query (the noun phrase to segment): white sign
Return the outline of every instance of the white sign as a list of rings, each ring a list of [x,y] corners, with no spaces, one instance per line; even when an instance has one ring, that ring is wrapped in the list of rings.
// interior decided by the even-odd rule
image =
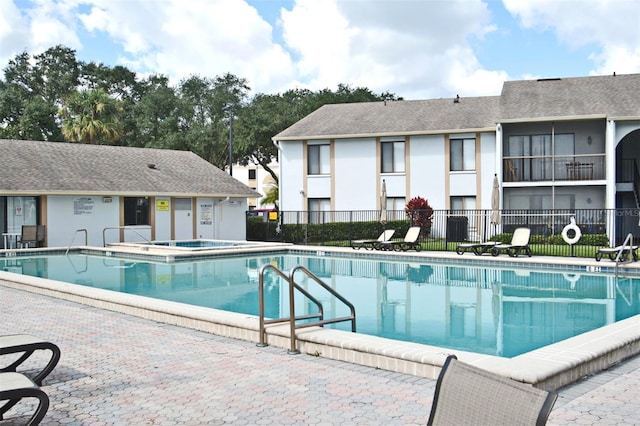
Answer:
[[[94,215],[94,199],[91,197],[74,197],[73,202],[74,215]]]
[[[213,222],[213,204],[201,204],[200,207],[200,224],[203,225],[211,225]]]

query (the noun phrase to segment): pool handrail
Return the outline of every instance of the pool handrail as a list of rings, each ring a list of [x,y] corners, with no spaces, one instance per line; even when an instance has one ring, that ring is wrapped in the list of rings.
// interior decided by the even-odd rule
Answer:
[[[615,259],[615,276],[618,277],[618,267],[621,260],[622,255],[625,251],[629,251],[629,261],[633,261],[634,257],[633,246],[633,234],[629,233],[626,237]]]
[[[352,327],[352,332],[356,332],[356,314],[354,305],[351,303],[334,289],[323,281],[308,269],[301,265],[299,265],[292,268],[289,275],[291,282],[298,287],[294,279],[294,275],[296,271],[302,271],[310,278],[348,307],[350,311],[350,315],[348,316],[324,320],[324,319],[318,322],[299,325],[298,328],[308,327],[315,325],[321,325],[346,321],[351,321]]]
[[[87,229],[77,229],[74,233],[74,234],[66,250],[65,255],[65,256],[69,254],[68,253],[75,239],[76,235],[80,232],[84,232],[85,237],[85,241],[84,245],[87,246],[88,244],[88,233]]]
[[[355,311],[355,307],[345,298],[325,283],[318,277],[305,267],[300,265],[293,267],[290,271],[288,276],[278,268],[271,264],[265,264],[260,267],[258,274],[259,280],[259,342],[256,346],[267,346],[265,339],[265,324],[269,324],[281,322],[289,322],[290,330],[290,345],[289,354],[300,354],[296,347],[296,340],[295,329],[314,326],[321,326],[332,323],[350,321],[352,325],[352,332],[356,332]],[[289,284],[289,318],[284,318],[272,319],[266,320],[264,317],[264,275],[267,270],[272,270]],[[350,310],[350,316],[328,319],[324,319],[324,310],[321,302],[309,293],[306,289],[295,282],[294,276],[297,271],[301,271],[323,288],[347,306]],[[318,307],[318,314],[309,314],[298,316],[295,315],[295,297],[294,290],[298,290]],[[310,322],[297,325],[296,321],[306,319],[311,319],[318,318],[318,321]]]
[[[315,298],[305,289],[290,281],[288,276],[278,268],[271,264],[263,264],[258,271],[258,276],[259,284],[258,288],[259,306],[259,342],[257,346],[263,347],[268,345],[265,341],[265,325],[283,322],[289,322],[295,325],[295,321],[305,319],[318,318],[323,319],[323,307],[320,301]],[[272,270],[289,284],[290,304],[290,316],[285,318],[269,319],[265,319],[264,310],[264,276],[267,269]],[[295,317],[295,311],[294,300],[292,296],[294,288],[298,290],[309,299],[318,307],[318,314],[308,314]],[[290,353],[297,353],[295,347],[295,335],[292,335],[292,343]]]
[[[120,230],[122,229],[127,230],[131,230],[146,242],[151,245],[155,245],[154,243],[138,232],[136,231],[136,227],[133,227],[129,225],[125,226],[105,227],[102,232],[103,236],[103,247],[106,247],[106,231],[109,230],[113,230],[115,229]],[[150,225],[148,228],[151,229]]]

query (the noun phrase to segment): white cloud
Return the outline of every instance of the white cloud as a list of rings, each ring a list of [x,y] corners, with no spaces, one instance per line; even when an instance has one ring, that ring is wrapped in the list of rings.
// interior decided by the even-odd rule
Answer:
[[[469,45],[469,39],[481,39],[488,32],[493,30],[486,5],[480,1],[406,1],[378,0],[374,2],[361,0],[298,0],[292,10],[284,13],[282,19],[286,45],[299,55],[299,73],[312,88],[334,87],[339,83],[368,87],[377,92],[390,91],[410,99],[450,95],[460,87],[467,88],[467,95],[486,94],[497,94],[505,73],[482,70]],[[468,81],[481,82],[486,79],[487,83],[470,86]]]
[[[596,50],[590,55],[595,67],[590,74],[628,73],[640,72],[640,2],[633,0],[503,0],[505,7],[509,12],[518,17],[525,28],[542,31],[551,29],[561,42],[573,48],[592,47]]]
[[[509,78],[507,69],[488,69],[479,60],[474,50],[480,48],[487,51],[493,47],[483,44],[492,31],[506,31],[503,22],[493,22],[487,0],[297,0],[287,10],[281,8],[278,21],[268,22],[248,1],[260,8],[273,7],[269,0],[174,0],[134,1],[92,0],[21,0],[22,9],[15,8],[14,0],[0,0],[0,59],[5,63],[23,50],[35,55],[59,43],[75,49],[84,60],[101,61],[103,50],[140,75],[159,73],[169,76],[174,83],[193,74],[209,77],[230,73],[247,80],[254,92],[273,93],[296,87],[335,89],[339,83],[370,88],[375,92],[392,92],[409,99],[498,94],[503,81]],[[561,43],[572,48],[586,50],[593,65],[592,74],[640,72],[640,2],[633,0],[503,0],[505,8],[522,23],[520,27],[531,33],[539,31],[553,32]]]

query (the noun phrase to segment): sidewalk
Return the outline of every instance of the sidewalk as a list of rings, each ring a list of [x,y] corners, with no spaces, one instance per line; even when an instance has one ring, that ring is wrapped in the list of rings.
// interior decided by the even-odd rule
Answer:
[[[280,425],[293,424],[334,425],[403,425],[426,424],[436,381],[324,359],[308,355],[288,355],[285,350],[270,347],[258,348],[253,343],[224,338],[188,329],[165,325],[142,319],[0,286],[0,334],[29,333],[51,340],[61,346],[62,356],[59,365],[45,381],[44,388],[52,401],[43,425]],[[622,364],[561,390],[548,424],[595,424],[640,425],[640,355]],[[30,409],[25,402],[9,412],[0,426],[23,424],[24,418],[17,417]]]

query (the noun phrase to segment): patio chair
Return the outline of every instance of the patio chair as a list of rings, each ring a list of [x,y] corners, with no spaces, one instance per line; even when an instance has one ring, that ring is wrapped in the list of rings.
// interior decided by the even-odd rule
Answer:
[[[413,250],[420,251],[421,250],[421,246],[418,240],[421,231],[421,227],[415,226],[417,227],[410,227],[406,233],[403,240],[393,241],[390,240],[381,242],[376,248],[382,250],[388,250],[405,251],[413,249]]]
[[[375,240],[355,240],[351,242],[351,247],[355,249],[366,248],[364,249],[372,250],[378,247],[380,243],[390,240],[394,234],[396,230],[390,229],[385,231]]]
[[[5,401],[8,401],[0,406],[0,421],[5,420],[3,415],[24,398],[36,398],[38,401],[38,405],[34,413],[27,423],[27,425],[38,425],[47,413],[49,406],[49,399],[46,393],[39,388],[33,381],[23,374],[14,372],[0,372],[0,404]]]
[[[532,252],[529,246],[530,232],[530,228],[517,228],[514,232],[510,244],[497,244],[491,248],[491,252],[492,256],[497,256],[501,253],[507,253],[511,257],[518,257],[519,254],[524,252],[526,254],[530,257],[532,256]]]
[[[445,361],[436,383],[435,393],[429,418],[427,425],[545,425],[557,397],[556,393],[538,389],[530,385],[512,380],[462,362],[458,361],[455,355],[449,355]]]
[[[605,254],[611,261],[615,261],[620,252],[620,260],[625,261],[631,259],[634,261],[638,261],[638,254],[637,252],[640,246],[634,245],[628,245],[624,246],[620,246],[609,248],[599,248],[595,256],[595,261],[600,261]]]
[[[485,242],[463,243],[458,245],[456,249],[456,253],[460,255],[464,254],[466,252],[470,251],[479,256],[486,253],[490,253],[492,248],[499,244],[497,242],[487,241],[489,242]]]
[[[0,372],[16,372],[17,367],[24,363],[36,350],[47,350],[51,351],[51,357],[45,367],[31,379],[40,387],[44,378],[51,373],[57,364],[60,358],[60,350],[58,346],[53,343],[28,334],[16,334],[14,335],[8,335],[0,336],[0,355],[17,354],[22,354],[16,360],[6,367],[0,368]]]
[[[22,228],[19,245],[20,243],[21,248],[27,248],[33,245],[36,247],[40,247],[44,243],[45,235],[45,229],[44,225],[23,225]]]

